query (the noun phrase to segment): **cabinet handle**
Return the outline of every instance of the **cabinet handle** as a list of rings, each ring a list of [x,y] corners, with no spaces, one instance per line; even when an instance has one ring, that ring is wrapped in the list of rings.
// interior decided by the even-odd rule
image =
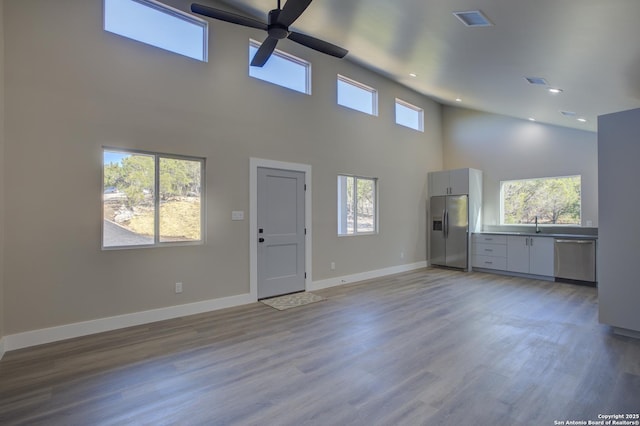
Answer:
[[[486,261],[483,263],[491,265],[492,264],[494,263],[491,261]]]
[[[530,238],[530,246],[533,246],[533,238]]]
[[[485,241],[491,241],[494,239],[492,238],[485,238]]]
[[[494,249],[489,249],[485,248],[485,251],[490,252],[494,251],[492,250]]]

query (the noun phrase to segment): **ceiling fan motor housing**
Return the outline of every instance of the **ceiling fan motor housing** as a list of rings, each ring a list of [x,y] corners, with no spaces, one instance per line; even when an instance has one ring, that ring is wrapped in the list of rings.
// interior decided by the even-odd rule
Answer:
[[[267,31],[269,36],[280,40],[288,37],[290,33],[287,27],[277,22],[281,9],[274,9],[269,12],[268,17],[268,22],[269,22]]]

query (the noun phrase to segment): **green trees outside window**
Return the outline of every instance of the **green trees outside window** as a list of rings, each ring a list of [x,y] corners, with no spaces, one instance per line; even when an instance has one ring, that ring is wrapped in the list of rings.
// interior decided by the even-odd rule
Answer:
[[[377,179],[352,176],[338,176],[338,235],[347,235],[373,233],[377,232],[377,191],[376,189]]]
[[[202,179],[204,171],[204,159],[157,154],[110,150],[104,150],[103,173],[103,247],[115,247],[158,244],[168,242],[197,242],[202,240],[203,205],[202,200]]]
[[[540,224],[581,225],[581,176],[570,176],[507,181],[501,182],[501,224],[530,224],[535,222],[536,215]]]

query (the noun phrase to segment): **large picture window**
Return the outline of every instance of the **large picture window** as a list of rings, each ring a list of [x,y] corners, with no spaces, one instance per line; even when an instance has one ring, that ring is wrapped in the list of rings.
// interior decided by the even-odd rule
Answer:
[[[352,176],[344,176],[338,176],[338,235],[371,234],[377,232],[377,179]]]
[[[139,246],[150,246],[174,243],[201,243],[203,239],[203,193],[204,159],[198,158],[104,148],[103,156],[103,248],[117,248]]]
[[[538,223],[554,225],[581,225],[581,176],[569,176],[505,181],[501,182],[501,224],[534,224],[537,216]]]

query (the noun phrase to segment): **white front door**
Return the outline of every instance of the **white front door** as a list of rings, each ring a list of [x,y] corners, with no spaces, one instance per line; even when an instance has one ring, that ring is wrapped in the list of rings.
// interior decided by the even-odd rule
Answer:
[[[261,299],[305,290],[305,172],[259,167],[257,173],[257,286],[257,297]]]

